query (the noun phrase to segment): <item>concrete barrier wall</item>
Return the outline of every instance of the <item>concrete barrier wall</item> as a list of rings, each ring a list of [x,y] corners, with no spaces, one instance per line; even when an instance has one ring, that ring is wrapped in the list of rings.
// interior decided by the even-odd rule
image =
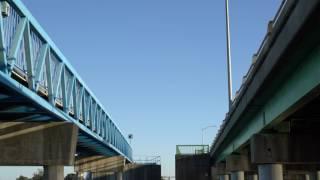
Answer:
[[[125,168],[124,172],[122,174],[122,180],[161,180],[161,166],[159,165],[141,165],[133,164],[135,165],[131,165]],[[112,175],[100,176],[98,175],[92,178],[95,180],[117,180],[117,178],[116,174],[114,174]]]
[[[137,165],[137,166],[127,169],[124,173],[124,175],[123,180],[161,180],[161,166],[159,165]]]
[[[208,154],[203,154],[205,155],[176,155],[176,180],[210,180],[210,158]]]

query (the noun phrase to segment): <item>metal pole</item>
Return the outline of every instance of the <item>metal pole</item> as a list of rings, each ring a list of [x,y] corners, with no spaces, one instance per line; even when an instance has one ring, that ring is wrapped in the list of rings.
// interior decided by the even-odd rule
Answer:
[[[202,145],[204,145],[203,138],[204,140],[204,131],[209,128],[213,128],[217,127],[214,125],[210,125],[212,126],[208,126],[201,129],[202,131]]]
[[[202,128],[202,145],[204,145],[203,138],[204,134],[203,136],[204,130]]]
[[[231,55],[231,48],[230,26],[229,9],[229,0],[225,0],[226,16],[226,29],[227,47],[227,62],[228,80],[228,89],[229,105],[229,109],[231,108],[233,99],[232,88],[232,72]]]

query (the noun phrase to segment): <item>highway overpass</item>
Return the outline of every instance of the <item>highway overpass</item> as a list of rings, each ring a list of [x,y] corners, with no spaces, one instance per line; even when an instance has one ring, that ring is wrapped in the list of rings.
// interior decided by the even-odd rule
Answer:
[[[269,23],[266,37],[258,51],[253,57],[251,67],[243,79],[243,83],[234,100],[231,108],[227,114],[211,147],[210,152],[212,171],[212,179],[226,180],[230,178],[234,180],[243,180],[247,178],[265,180],[300,179],[320,179],[320,142],[320,64],[320,0],[285,0],[282,4],[275,18]]]

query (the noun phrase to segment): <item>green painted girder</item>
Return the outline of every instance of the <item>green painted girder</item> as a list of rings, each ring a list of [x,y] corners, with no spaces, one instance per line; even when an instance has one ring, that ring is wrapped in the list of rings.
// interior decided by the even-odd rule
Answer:
[[[312,19],[309,15],[317,9],[320,1],[312,0],[309,2],[300,1],[291,15],[269,52],[265,60],[278,61],[277,66],[271,70],[266,78],[264,83],[260,88],[254,98],[241,115],[236,119],[233,127],[228,129],[228,133],[224,137],[217,140],[211,151],[211,155],[215,162],[223,161],[229,155],[246,144],[253,135],[261,131],[265,128],[271,127],[277,123],[283,120],[313,98],[319,95],[316,90],[320,90],[320,30],[319,21],[316,16]],[[266,71],[266,69],[260,69],[260,71]],[[234,118],[231,116],[230,122]]]

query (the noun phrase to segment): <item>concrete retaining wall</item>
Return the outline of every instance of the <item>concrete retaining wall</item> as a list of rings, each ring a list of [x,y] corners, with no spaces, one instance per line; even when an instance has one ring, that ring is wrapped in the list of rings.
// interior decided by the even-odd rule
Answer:
[[[210,159],[209,155],[205,154],[203,155],[176,155],[176,180],[210,180]]]

